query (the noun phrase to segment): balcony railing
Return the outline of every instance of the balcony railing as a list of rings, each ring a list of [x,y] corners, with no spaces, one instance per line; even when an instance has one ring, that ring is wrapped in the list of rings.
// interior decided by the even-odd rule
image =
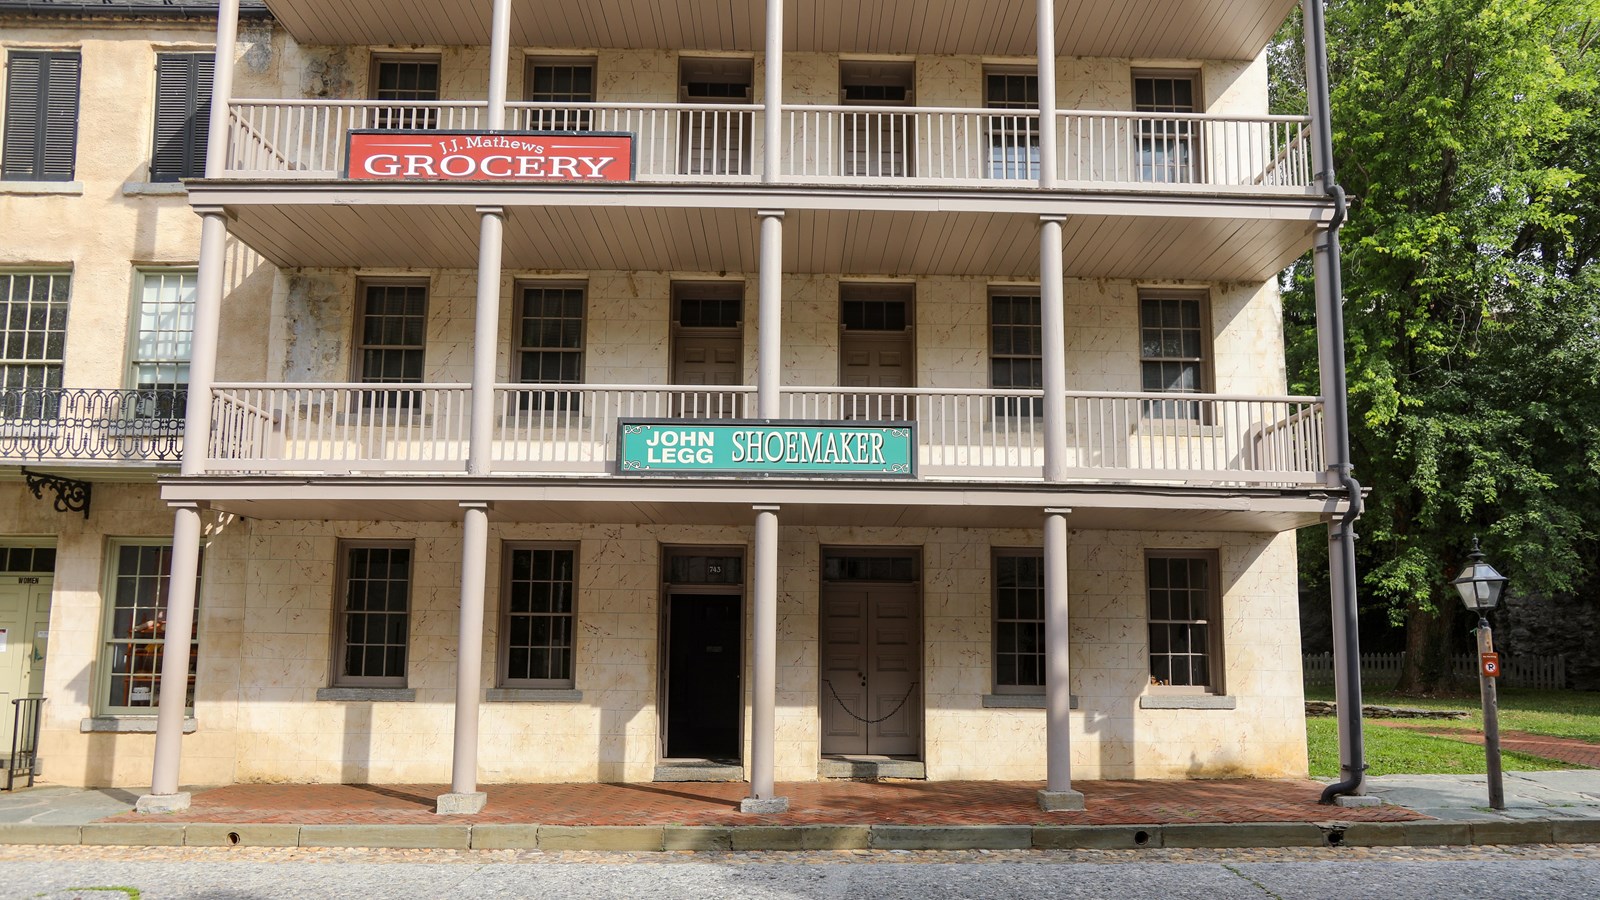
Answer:
[[[1179,482],[1205,484],[1320,485],[1325,468],[1322,452],[1322,405],[1316,398],[1097,392],[1070,392],[1067,396],[1067,477],[1088,482]],[[462,472],[465,468],[469,430],[469,389],[462,385],[229,385],[215,387],[208,470],[214,473],[277,472],[301,474]],[[1043,478],[1044,446],[1041,391],[918,389],[892,390],[815,387],[782,390],[782,416],[798,420],[915,421],[919,476],[925,480],[1038,481]],[[491,467],[499,474],[617,476],[618,422],[624,418],[694,419],[751,418],[756,410],[754,387],[518,384],[497,386]]]
[[[780,183],[816,185],[1034,186],[1039,178],[1040,116],[1026,110],[798,105],[783,107]],[[1218,190],[1304,194],[1311,184],[1306,117],[1060,111],[1054,124],[1059,149],[1056,173],[1064,189],[1122,186],[1151,191]],[[614,103],[510,103],[508,127],[515,130],[620,132],[635,135],[636,179],[646,182],[708,183],[751,182],[761,179],[763,107],[743,104]],[[398,103],[382,101],[242,100],[230,105],[230,138],[226,178],[337,179],[345,175],[345,136],[351,129],[378,128],[437,130],[485,128],[487,107],[480,101]]]
[[[172,389],[125,390],[10,388],[0,390],[0,460],[15,462],[127,462],[174,463],[180,461],[187,391]]]

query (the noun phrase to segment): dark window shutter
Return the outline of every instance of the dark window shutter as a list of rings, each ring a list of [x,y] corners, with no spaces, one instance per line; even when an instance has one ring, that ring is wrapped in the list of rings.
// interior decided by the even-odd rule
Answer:
[[[10,180],[52,181],[71,181],[74,176],[78,124],[81,57],[77,52],[36,52],[14,51],[9,55],[6,100],[6,119],[0,177]]]
[[[203,177],[206,157],[214,62],[213,54],[158,54],[155,129],[150,176],[152,182],[174,182],[184,178]]]

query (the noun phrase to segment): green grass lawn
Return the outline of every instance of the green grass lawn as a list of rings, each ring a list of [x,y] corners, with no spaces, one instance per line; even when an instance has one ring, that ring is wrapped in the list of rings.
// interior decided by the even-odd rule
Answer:
[[[1414,732],[1384,727],[1368,722],[1363,731],[1370,774],[1479,774],[1485,771],[1484,750],[1479,746]],[[1592,692],[1506,689],[1498,694],[1501,730],[1560,736],[1600,743],[1600,693]],[[1363,696],[1367,704],[1470,711],[1466,720],[1436,720],[1439,726],[1481,730],[1483,723],[1478,695],[1419,698],[1371,691]],[[1338,776],[1337,724],[1333,718],[1311,718],[1306,721],[1311,775],[1321,777]],[[1571,764],[1505,751],[1502,763],[1507,770],[1529,771],[1574,768]],[[1333,700],[1331,686],[1307,688],[1307,699]]]

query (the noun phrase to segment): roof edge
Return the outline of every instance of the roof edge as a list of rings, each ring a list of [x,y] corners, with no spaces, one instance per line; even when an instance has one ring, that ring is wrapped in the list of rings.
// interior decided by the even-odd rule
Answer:
[[[216,20],[219,3],[172,3],[130,2],[123,0],[108,2],[53,2],[46,0],[0,0],[0,14],[20,14],[40,18],[90,18]],[[262,2],[241,3],[239,13],[241,19],[270,19],[273,15]]]

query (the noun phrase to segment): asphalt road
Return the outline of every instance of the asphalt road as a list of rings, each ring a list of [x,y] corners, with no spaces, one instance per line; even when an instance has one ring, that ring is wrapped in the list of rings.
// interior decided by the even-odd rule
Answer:
[[[948,898],[1195,898],[1201,900],[1320,898],[1478,898],[1548,900],[1600,897],[1600,847],[1357,851],[1145,851],[1140,853],[852,854],[708,854],[670,857],[617,854],[487,854],[390,851],[262,852],[72,848],[0,848],[0,896],[57,900],[323,898],[625,898],[631,900],[662,898],[862,898],[866,900],[928,900]]]

